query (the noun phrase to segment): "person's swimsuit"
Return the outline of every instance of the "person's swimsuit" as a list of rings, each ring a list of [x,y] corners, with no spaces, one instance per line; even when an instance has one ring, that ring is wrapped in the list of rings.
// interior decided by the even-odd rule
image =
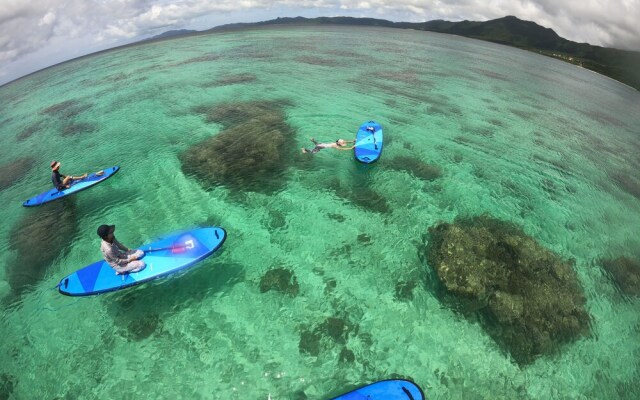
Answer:
[[[338,145],[338,141],[331,143],[318,143],[315,139],[311,139],[315,146],[313,149],[309,150],[310,149],[304,149],[309,153],[314,154],[318,152],[323,149],[330,148],[336,148],[340,145]]]

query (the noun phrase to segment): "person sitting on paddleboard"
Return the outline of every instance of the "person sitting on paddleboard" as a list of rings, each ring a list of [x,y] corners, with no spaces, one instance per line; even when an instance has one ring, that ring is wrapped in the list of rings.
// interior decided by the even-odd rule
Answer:
[[[330,143],[319,143],[313,138],[309,139],[314,143],[315,147],[310,150],[305,148],[301,148],[303,153],[309,153],[314,154],[318,152],[323,149],[330,148],[334,148],[340,150],[351,150],[355,146],[347,147],[347,143],[354,143],[356,140],[348,141],[343,139],[339,139],[334,142]]]
[[[116,274],[122,274],[132,272],[137,272],[145,268],[145,262],[140,260],[144,255],[143,250],[131,250],[117,241],[114,235],[115,225],[102,225],[97,229],[98,236],[102,238],[101,245],[101,249],[104,259],[116,272]]]
[[[72,182],[78,180],[84,179],[87,175],[86,173],[81,176],[76,177],[74,176],[67,176],[63,175],[59,172],[59,168],[61,163],[57,161],[52,161],[50,165],[52,170],[52,182],[54,186],[59,190],[63,190],[69,188]]]

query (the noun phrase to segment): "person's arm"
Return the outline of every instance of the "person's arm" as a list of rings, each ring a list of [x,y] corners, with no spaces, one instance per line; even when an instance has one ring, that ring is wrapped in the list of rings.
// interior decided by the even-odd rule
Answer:
[[[129,251],[129,248],[128,248],[122,244],[114,238],[114,244],[121,250],[127,252],[125,251]]]
[[[122,265],[123,260],[128,262],[128,256],[115,250],[113,247],[105,242],[101,243],[101,250],[103,254],[104,259],[110,264]]]
[[[352,147],[336,147],[340,150],[351,150],[355,148],[355,146],[350,146]]]
[[[138,257],[134,256],[136,255],[123,253],[121,256],[122,259],[126,259],[129,262],[134,261],[138,259]],[[119,242],[114,238],[114,244],[121,250],[125,252],[129,252],[131,250]]]

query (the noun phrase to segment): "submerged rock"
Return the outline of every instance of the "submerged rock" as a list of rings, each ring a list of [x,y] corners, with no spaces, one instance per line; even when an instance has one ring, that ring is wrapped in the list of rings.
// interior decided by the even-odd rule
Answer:
[[[14,391],[16,385],[18,381],[16,377],[10,374],[6,373],[0,373],[0,399],[10,399]]]
[[[299,285],[293,272],[284,268],[279,267],[268,271],[267,271],[260,281],[260,291],[263,293],[273,289],[289,296],[296,297],[299,291]]]
[[[364,233],[357,235],[357,242],[362,245],[365,246],[371,245],[371,238],[368,234]]]
[[[318,356],[320,352],[320,346],[321,336],[318,332],[305,330],[300,333],[299,350],[300,354],[308,354],[314,356]]]
[[[589,316],[584,307],[585,299],[571,260],[567,261],[542,246],[514,225],[485,216],[468,219],[458,219],[453,223],[441,223],[429,229],[429,241],[425,249],[427,259],[445,290],[445,295],[456,304],[462,304],[480,314],[483,327],[496,342],[507,351],[518,364],[528,364],[541,355],[552,354],[564,343],[576,340],[589,332]]]
[[[353,352],[354,351],[352,351],[345,347],[345,349],[344,347],[340,353],[339,358],[340,363],[341,362],[348,363],[353,363],[355,360],[355,356]]]
[[[335,290],[337,286],[337,282],[336,279],[332,278],[330,278],[325,281],[325,285],[324,294],[327,295],[331,293]]]
[[[615,259],[608,259],[601,262],[603,269],[607,272],[614,283],[621,292],[630,296],[640,296],[640,260],[623,257],[619,257]]]
[[[327,214],[330,219],[341,223],[345,221],[347,219],[341,214],[333,213],[329,213]]]
[[[441,177],[442,173],[440,167],[425,163],[418,159],[406,156],[398,156],[388,161],[389,168],[397,170],[405,171],[420,179],[427,180],[433,180]]]
[[[348,330],[346,321],[340,318],[334,317],[328,317],[323,323],[318,326],[318,330],[327,337],[329,337],[337,342],[346,340],[346,337],[348,333]]]
[[[398,281],[395,286],[395,294],[394,298],[399,301],[409,301],[413,300],[413,291],[417,285],[416,281]]]
[[[273,231],[277,229],[283,228],[287,226],[286,214],[282,211],[269,209],[268,212],[268,218],[266,223],[266,227]]]
[[[294,131],[286,122],[282,104],[277,102],[247,102],[220,105],[212,108],[200,108],[196,111],[206,114],[207,121],[221,123],[225,128],[222,132],[187,149],[180,157],[183,172],[196,176],[206,187],[222,185],[232,188],[253,191],[268,192],[279,189],[285,182],[283,176],[291,161],[294,148],[288,143],[293,139]]]
[[[0,165],[0,190],[6,189],[22,179],[33,167],[35,164],[35,159],[28,157],[23,157],[2,165]]]
[[[89,109],[93,106],[91,105],[93,104],[83,103],[78,100],[69,100],[59,103],[55,104],[44,109],[40,111],[40,114],[59,117],[64,120],[69,120]]]
[[[354,331],[358,329],[347,320],[339,317],[332,316],[312,328],[304,328],[301,332],[299,346],[300,353],[306,353],[311,355],[318,356],[321,351],[333,348],[338,344],[345,345],[349,336]],[[351,359],[354,353],[348,354],[351,351],[344,347],[340,357],[346,357],[346,361],[353,362],[355,358]]]

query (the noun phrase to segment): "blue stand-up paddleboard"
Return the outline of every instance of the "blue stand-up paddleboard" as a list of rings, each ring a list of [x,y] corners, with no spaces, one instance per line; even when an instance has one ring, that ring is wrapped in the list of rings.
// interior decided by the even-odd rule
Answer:
[[[424,394],[420,387],[411,381],[399,379],[400,380],[385,380],[373,383],[334,398],[333,400],[425,400]]]
[[[226,238],[226,231],[219,227],[207,227],[174,234],[139,248],[146,253],[142,259],[146,264],[145,268],[139,272],[127,273],[118,275],[112,267],[104,260],[98,261],[75,272],[61,280],[58,289],[61,294],[72,296],[88,296],[122,289],[149,281],[187,268],[214,253],[224,242]]]
[[[26,207],[38,206],[64,197],[71,194],[81,191],[99,183],[109,178],[119,171],[120,167],[118,165],[110,168],[103,170],[104,174],[99,176],[94,173],[80,180],[73,181],[69,188],[62,190],[55,188],[29,199],[22,203]]]
[[[355,156],[358,161],[369,164],[376,161],[380,157],[383,147],[383,136],[382,127],[377,123],[372,120],[361,125],[357,133],[355,145]]]

